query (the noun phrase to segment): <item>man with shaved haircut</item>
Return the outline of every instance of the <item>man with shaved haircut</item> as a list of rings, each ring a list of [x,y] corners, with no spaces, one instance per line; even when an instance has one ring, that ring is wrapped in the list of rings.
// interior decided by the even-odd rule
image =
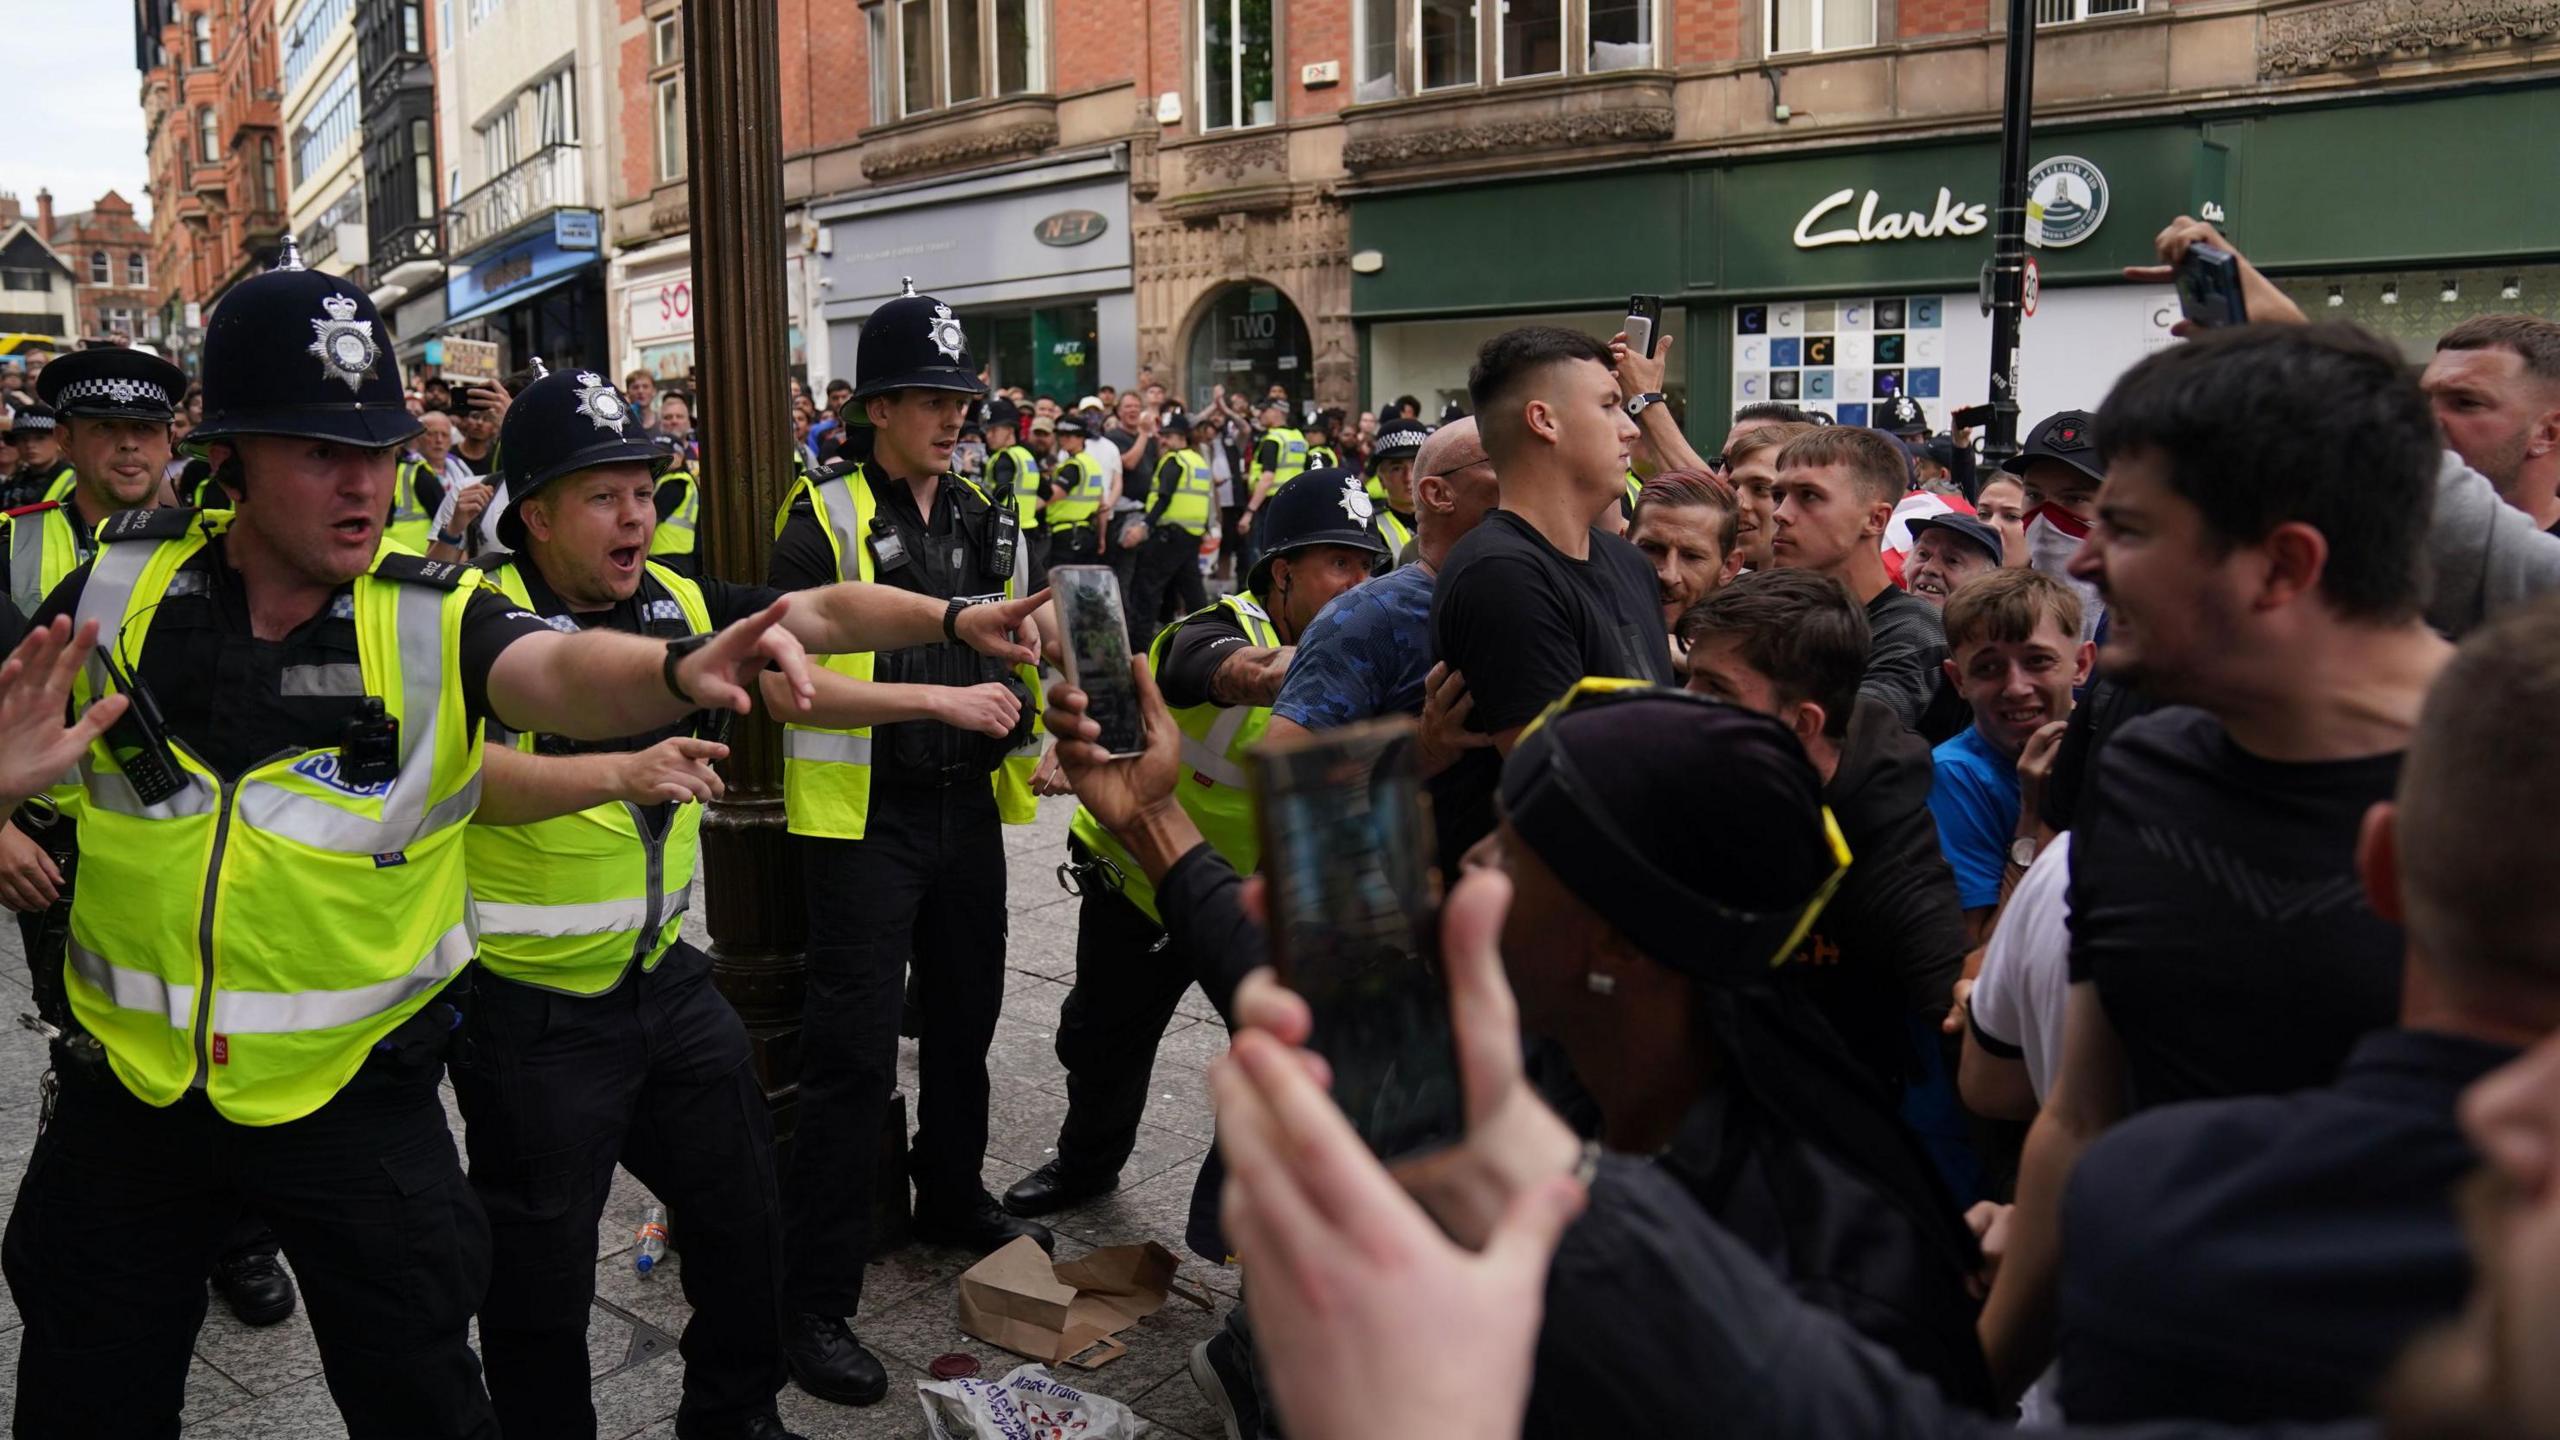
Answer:
[[[1778,456],[1772,546],[1776,567],[1810,569],[1839,580],[1866,611],[1873,639],[1862,692],[1886,703],[1907,727],[1920,728],[1936,694],[1946,647],[1937,608],[1897,587],[1884,569],[1879,545],[1895,506],[1907,489],[1908,467],[1898,446],[1878,432],[1856,427],[1822,427],[1795,438]],[[1962,727],[1961,723],[1929,739],[1942,740]]]
[[[2560,323],[2519,314],[2493,314],[2464,321],[2442,335],[2421,380],[2447,445],[2495,485],[2500,497],[2548,531],[2560,531]]]

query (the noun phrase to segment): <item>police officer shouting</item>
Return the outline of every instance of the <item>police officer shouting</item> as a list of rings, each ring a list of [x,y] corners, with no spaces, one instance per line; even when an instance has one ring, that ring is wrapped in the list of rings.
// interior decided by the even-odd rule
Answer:
[[[24,1435],[174,1435],[209,1261],[235,1215],[250,1209],[274,1226],[300,1280],[330,1387],[353,1437],[494,1437],[498,1432],[466,1331],[489,1274],[487,1222],[457,1163],[436,1086],[472,948],[463,831],[479,799],[482,723],[596,738],[644,732],[701,708],[744,708],[748,673],[778,663],[797,697],[809,694],[806,661],[775,608],[680,646],[622,634],[561,635],[463,570],[388,549],[381,537],[399,445],[416,432],[382,322],[359,288],[287,265],[234,287],[207,329],[204,442],[237,511],[130,511],[104,526],[98,558],[57,585],[34,620],[70,615],[100,628],[100,656],[73,696],[129,695],[126,719],[82,759],[78,824],[83,873],[74,898],[65,982],[77,1031],[98,1041],[103,1064],[63,1070],[56,1111],[27,1169],[0,1256],[24,1328],[15,1425]]]
[[[1177,414],[1165,431],[1182,445],[1160,457],[1151,481],[1147,520],[1148,536],[1138,554],[1126,609],[1132,651],[1143,650],[1153,636],[1167,598],[1179,599],[1179,615],[1196,611],[1208,602],[1199,566],[1201,540],[1217,520],[1215,479],[1205,451],[1214,443],[1219,421],[1210,414],[1186,421]]]
[[[986,1253],[1023,1234],[1049,1243],[1046,1230],[1006,1217],[982,1186],[989,1089],[986,1061],[1003,989],[1006,865],[999,822],[1027,823],[1036,812],[1028,781],[1038,758],[1031,680],[960,646],[946,644],[827,659],[825,668],[849,680],[879,680],[947,711],[938,717],[859,728],[795,724],[785,732],[785,782],[789,827],[800,841],[807,872],[809,956],[798,1130],[784,1189],[788,1269],[787,1361],[804,1390],[841,1403],[872,1404],[886,1393],[886,1373],[845,1324],[859,1307],[881,1137],[894,1087],[903,980],[912,959],[922,1014],[918,1128],[911,1157],[917,1237]],[[873,313],[858,344],[854,396],[874,431],[870,460],[803,481],[793,492],[772,553],[773,583],[795,590],[856,577],[930,596],[956,618],[1011,590],[1019,553],[1016,508],[948,472],[967,405],[984,390],[960,324],[946,304],[911,291]],[[1017,720],[1001,739],[954,724],[989,683],[1014,692]]]
[[[1150,668],[1182,732],[1183,763],[1193,782],[1178,786],[1177,799],[1213,846],[1243,873],[1251,873],[1259,852],[1243,757],[1264,733],[1299,636],[1329,601],[1365,580],[1383,551],[1360,480],[1344,469],[1308,471],[1272,492],[1262,530],[1265,549],[1250,571],[1250,595],[1230,595],[1163,630],[1149,651]],[[1080,896],[1075,983],[1062,1009],[1055,1051],[1067,1074],[1069,1105],[1054,1159],[1010,1188],[1003,1203],[1018,1216],[1047,1214],[1111,1190],[1137,1139],[1157,1044],[1180,998],[1212,958],[1173,953],[1144,873],[1117,839],[1080,808],[1071,823],[1068,868]]]

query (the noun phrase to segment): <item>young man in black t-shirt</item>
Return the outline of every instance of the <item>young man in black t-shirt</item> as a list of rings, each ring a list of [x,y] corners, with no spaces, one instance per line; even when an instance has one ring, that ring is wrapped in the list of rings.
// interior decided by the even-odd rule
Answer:
[[[2119,382],[2097,417],[2108,470],[2095,525],[2070,569],[2105,595],[2111,623],[2100,666],[2170,705],[2121,727],[2098,758],[2073,839],[2071,984],[2061,1070],[2027,1142],[2009,1248],[1982,1325],[1995,1374],[2014,1390],[2051,1354],[2061,1195],[2082,1150],[2120,1117],[2165,1102],[2296,1089],[2327,1082],[2360,1035],[2394,1022],[2403,940],[2360,899],[2354,853],[2366,810],[2391,795],[2420,702],[2450,651],[2421,621],[2424,528],[2408,523],[2429,496],[2440,453],[2427,403],[2394,350],[2348,327],[2258,326],[2220,332],[2150,357]],[[2183,227],[2172,227],[2163,249],[2183,252]]]
[[[1623,495],[1627,449],[1639,432],[1625,412],[1607,349],[1586,334],[1550,327],[1524,327],[1497,336],[1482,348],[1468,382],[1483,444],[1499,478],[1501,504],[1451,550],[1435,588],[1431,622],[1439,659],[1465,678],[1474,701],[1472,727],[1493,737],[1493,749],[1473,751],[1433,782],[1442,864],[1453,869],[1464,849],[1490,831],[1501,760],[1528,722],[1585,675],[1673,683],[1652,567],[1631,543],[1592,528],[1596,515]]]

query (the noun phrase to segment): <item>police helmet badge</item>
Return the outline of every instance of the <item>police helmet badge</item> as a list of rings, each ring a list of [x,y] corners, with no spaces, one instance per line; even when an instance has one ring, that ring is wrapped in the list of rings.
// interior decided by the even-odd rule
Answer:
[[[380,349],[369,323],[357,319],[358,301],[347,295],[331,294],[321,301],[327,317],[310,321],[316,337],[307,352],[320,359],[327,374],[344,382],[351,393],[358,393],[380,359]]]
[[[597,429],[610,429],[618,436],[622,435],[628,419],[628,411],[622,399],[609,382],[591,372],[579,372],[575,378],[579,387],[577,394],[577,408]]]
[[[1339,498],[1339,504],[1349,518],[1355,522],[1365,524],[1372,520],[1374,513],[1374,507],[1361,482],[1355,479],[1346,478]]]
[[[928,337],[937,349],[955,362],[962,360],[966,343],[962,328],[948,304],[937,302],[934,308],[934,317],[928,324]]]

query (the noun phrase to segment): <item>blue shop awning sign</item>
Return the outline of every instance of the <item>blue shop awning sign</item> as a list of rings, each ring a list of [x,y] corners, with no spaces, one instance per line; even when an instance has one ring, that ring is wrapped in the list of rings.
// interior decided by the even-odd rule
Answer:
[[[553,223],[475,255],[451,274],[447,287],[447,314],[458,319],[470,312],[484,312],[495,302],[548,287],[570,273],[600,263],[600,253],[592,246],[596,212],[584,211],[589,248],[575,248],[563,243],[563,237],[578,239],[577,229],[559,223],[569,212],[555,216]]]

